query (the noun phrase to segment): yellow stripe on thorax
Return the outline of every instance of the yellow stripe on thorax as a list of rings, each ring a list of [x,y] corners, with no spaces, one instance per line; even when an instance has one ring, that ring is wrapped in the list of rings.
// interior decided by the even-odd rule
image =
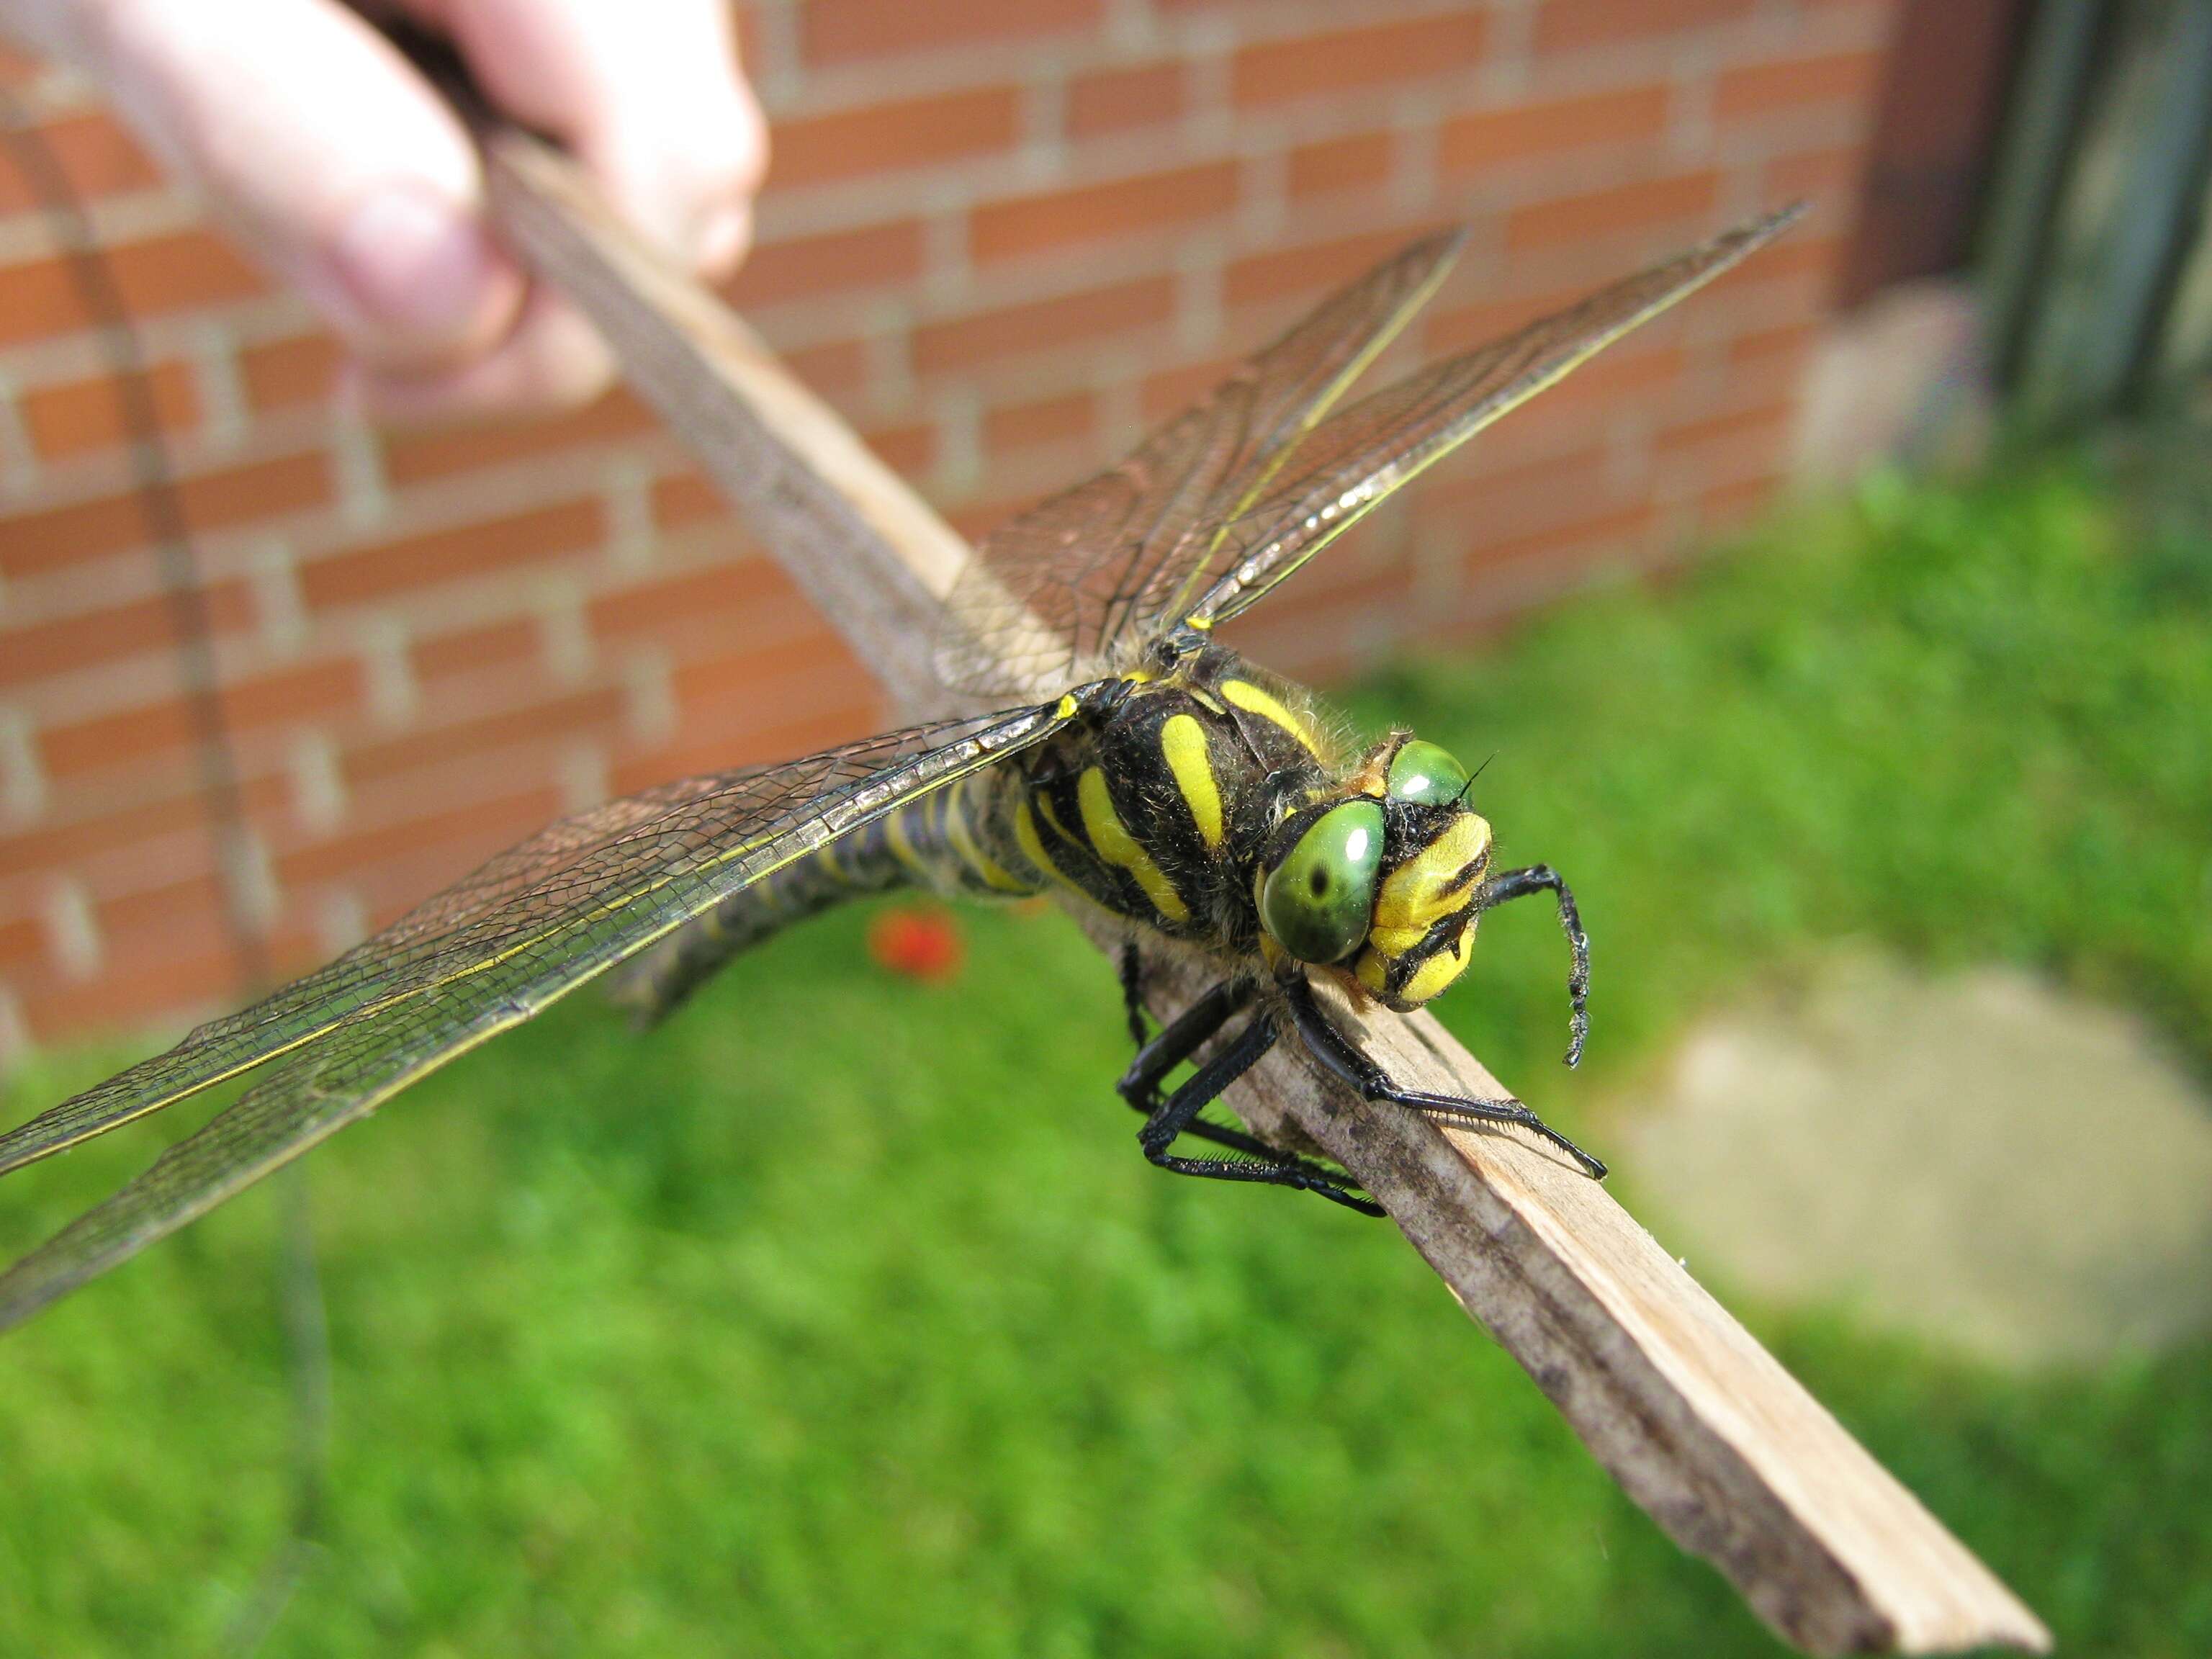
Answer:
[[[1319,744],[1309,727],[1279,701],[1258,686],[1242,680],[1231,679],[1221,682],[1220,690],[1225,699],[1237,707],[1267,720],[1286,731],[1310,751],[1319,756]]]
[[[1188,921],[1188,907],[1149,854],[1131,837],[1114,809],[1103,772],[1094,766],[1084,771],[1079,781],[1079,803],[1084,825],[1092,848],[1103,860],[1128,871],[1162,916],[1176,923]]]
[[[1028,798],[1024,795],[1017,804],[1014,825],[1016,840],[1024,854],[1040,872],[1064,885],[1073,887],[1076,885],[1054,861],[1043,843]]]
[[[1159,729],[1162,754],[1205,842],[1209,848],[1220,848],[1224,836],[1224,816],[1219,791],[1209,756],[1206,730],[1194,716],[1182,713],[1168,718]]]

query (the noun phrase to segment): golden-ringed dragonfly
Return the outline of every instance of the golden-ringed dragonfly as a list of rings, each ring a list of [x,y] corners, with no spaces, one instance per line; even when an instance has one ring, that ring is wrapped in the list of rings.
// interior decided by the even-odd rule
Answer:
[[[1609,343],[1745,258],[1795,217],[1794,209],[1746,223],[1481,348],[1432,366],[1329,416],[1330,405],[1435,289],[1462,242],[1456,232],[1421,240],[1334,295],[1116,466],[1012,521],[982,543],[951,596],[937,663],[948,686],[1021,701],[773,765],[684,779],[557,822],[321,969],[0,1137],[3,1174],[255,1069],[267,1068],[239,1099],[112,1196],[0,1274],[0,1327],[14,1322],[190,1221],[359,1118],[419,1078],[611,969],[616,996],[648,1020],[665,1012],[719,964],[795,921],[854,896],[909,884],[981,897],[1069,892],[1127,924],[1123,983],[1139,1054],[1119,1085],[1151,1162],[1182,1174],[1287,1187],[1380,1214],[1346,1175],[1199,1114],[1277,1042],[1292,1036],[1358,1094],[1448,1121],[1519,1125],[1601,1176],[1604,1167],[1516,1100],[1457,1099],[1401,1089],[1325,1018],[1308,980],[1321,973],[1400,1012],[1426,1004],[1462,974],[1484,911],[1528,894],[1553,893],[1571,945],[1571,1065],[1586,1036],[1587,943],[1568,887],[1549,866],[1494,870],[1492,836],[1457,759],[1401,731],[1356,753],[1341,747],[1304,692],[1241,659],[1215,634],[1422,469]],[[1149,1039],[1138,1007],[1146,945],[1166,939],[1219,962],[1220,984]],[[1166,1080],[1243,1015],[1245,1023],[1171,1090]],[[1212,1144],[1206,1157],[1177,1152],[1186,1138]]]

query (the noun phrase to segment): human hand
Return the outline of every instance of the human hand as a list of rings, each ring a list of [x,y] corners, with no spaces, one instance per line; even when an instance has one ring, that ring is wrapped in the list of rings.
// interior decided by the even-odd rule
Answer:
[[[374,414],[406,420],[562,406],[593,396],[611,378],[611,359],[589,324],[561,297],[532,286],[487,229],[482,173],[471,141],[444,101],[374,27],[334,0],[0,0],[0,31],[89,74],[155,152],[206,191],[217,213],[273,273],[303,294],[353,352],[352,387]],[[663,0],[620,6],[605,0],[401,0],[392,8],[453,39],[486,95],[502,112],[562,139],[637,227],[707,277],[732,270],[750,241],[750,203],[766,169],[766,130],[738,70],[727,0]]]

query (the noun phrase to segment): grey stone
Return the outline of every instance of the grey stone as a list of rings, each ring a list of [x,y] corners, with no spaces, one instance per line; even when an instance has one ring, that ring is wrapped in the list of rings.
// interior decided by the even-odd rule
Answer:
[[[1620,1136],[1657,1236],[1696,1270],[1777,1300],[1849,1306],[1864,1318],[2007,1363],[2074,1361],[2154,1348],[2212,1324],[2212,1104],[2141,1021],[2009,969],[1989,968],[1930,980],[1878,957],[1838,957],[1802,988],[1711,1018],[1692,1030],[1669,1061],[1652,1105],[1631,1115]]]

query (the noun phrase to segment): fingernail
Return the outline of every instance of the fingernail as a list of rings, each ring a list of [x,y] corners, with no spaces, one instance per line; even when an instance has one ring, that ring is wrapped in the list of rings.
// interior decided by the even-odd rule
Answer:
[[[337,276],[356,320],[356,347],[373,356],[417,357],[461,343],[483,326],[487,313],[496,302],[500,275],[496,257],[473,217],[430,187],[402,183],[384,186],[356,204],[341,228],[332,251]]]

